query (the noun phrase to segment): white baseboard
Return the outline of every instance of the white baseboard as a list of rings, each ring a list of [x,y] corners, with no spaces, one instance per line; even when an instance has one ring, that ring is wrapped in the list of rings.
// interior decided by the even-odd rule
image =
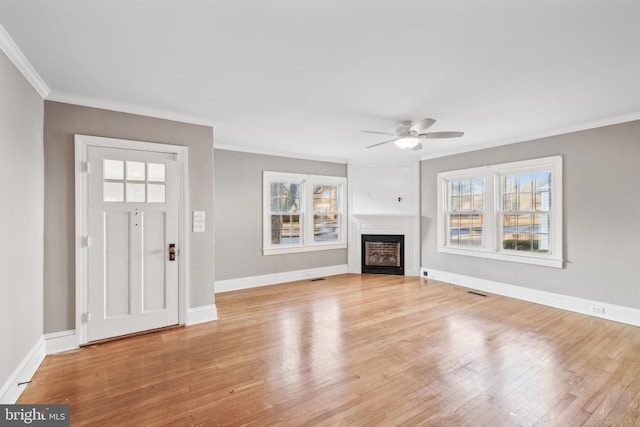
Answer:
[[[59,353],[72,350],[79,348],[75,329],[46,334],[44,336],[47,355]],[[214,304],[209,306],[199,307],[188,310],[186,326],[216,320],[218,319],[217,314],[217,308]]]
[[[348,272],[348,265],[339,265],[278,273],[223,280],[219,280],[215,282],[215,293],[219,293],[270,285],[278,284],[295,281],[349,273]]]
[[[44,338],[46,346],[46,353],[47,355],[60,353],[66,351],[77,349],[79,348],[78,343],[78,339],[76,334],[76,330],[69,330],[46,334],[45,333]]]
[[[421,269],[421,278],[433,279],[452,284],[527,301],[575,312],[605,319],[611,320],[636,326],[640,326],[640,309],[616,305],[593,300],[570,296],[513,285],[432,269],[427,267]],[[429,274],[424,276],[425,271]]]
[[[217,308],[214,303],[214,305],[202,306],[203,307],[190,308],[187,314],[187,320],[186,325],[188,326],[211,321],[214,321],[218,319]]]
[[[15,404],[24,389],[33,376],[44,359],[46,355],[44,338],[41,336],[29,352],[12,373],[0,389],[0,404]]]

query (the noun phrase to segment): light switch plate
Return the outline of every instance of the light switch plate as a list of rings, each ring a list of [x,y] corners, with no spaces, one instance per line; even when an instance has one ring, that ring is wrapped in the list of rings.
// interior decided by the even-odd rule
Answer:
[[[205,232],[205,222],[199,221],[194,221],[193,224],[193,232]]]
[[[205,211],[193,211],[193,221],[202,222],[206,221],[205,216]]]

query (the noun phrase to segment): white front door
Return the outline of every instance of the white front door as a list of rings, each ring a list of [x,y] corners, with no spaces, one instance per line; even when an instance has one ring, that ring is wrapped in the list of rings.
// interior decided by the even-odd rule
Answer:
[[[91,341],[177,324],[179,309],[179,271],[178,212],[179,208],[178,189],[178,166],[174,154],[88,146],[88,236],[87,305],[87,339]]]

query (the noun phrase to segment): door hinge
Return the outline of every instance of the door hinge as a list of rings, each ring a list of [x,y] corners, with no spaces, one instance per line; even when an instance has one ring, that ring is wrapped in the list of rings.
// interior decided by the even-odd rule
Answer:
[[[90,165],[89,161],[85,161],[87,162],[83,162],[83,170],[88,174],[90,171]]]
[[[85,236],[83,239],[83,245],[88,248],[89,248],[91,244],[91,240],[90,236]]]
[[[91,319],[91,313],[89,312],[83,314],[83,321],[86,323],[90,321]]]

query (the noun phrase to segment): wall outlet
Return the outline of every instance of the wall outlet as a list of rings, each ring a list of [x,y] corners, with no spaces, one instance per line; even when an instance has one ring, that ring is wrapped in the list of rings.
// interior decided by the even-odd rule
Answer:
[[[428,273],[425,269],[423,272],[423,277],[428,277]]]
[[[592,313],[603,314],[605,313],[605,311],[604,307],[600,306],[592,306],[591,305],[590,310]]]

